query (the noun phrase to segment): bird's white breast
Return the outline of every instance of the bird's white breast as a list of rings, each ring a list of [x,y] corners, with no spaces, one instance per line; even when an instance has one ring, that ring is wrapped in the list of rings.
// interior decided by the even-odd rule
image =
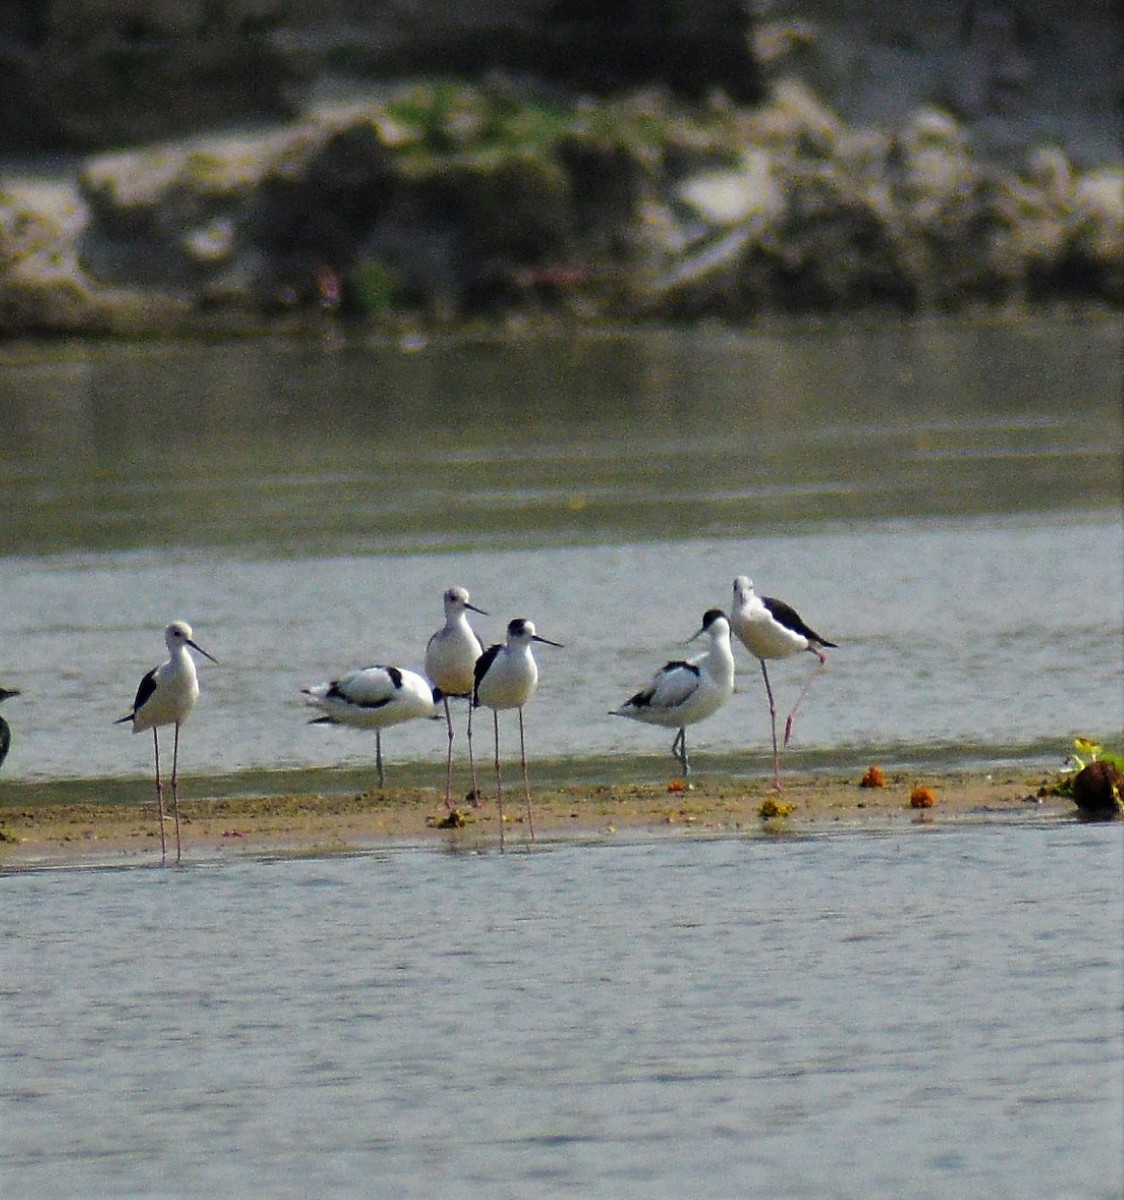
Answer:
[[[440,690],[449,695],[470,695],[473,687],[473,669],[481,651],[481,645],[466,621],[462,620],[459,624],[445,627],[432,637],[427,647],[425,665],[427,675]]]
[[[775,620],[764,606],[760,604],[748,612],[733,614],[732,625],[734,633],[750,652],[759,658],[783,658],[807,649],[807,639],[801,635],[789,630]]]
[[[538,681],[538,668],[529,649],[504,651],[496,657],[478,687],[479,703],[495,709],[517,708],[527,703],[535,693]]]
[[[135,715],[133,725],[134,733],[162,725],[184,723],[192,711],[200,695],[197,675],[194,663],[186,651],[182,651],[156,669],[154,692]]]

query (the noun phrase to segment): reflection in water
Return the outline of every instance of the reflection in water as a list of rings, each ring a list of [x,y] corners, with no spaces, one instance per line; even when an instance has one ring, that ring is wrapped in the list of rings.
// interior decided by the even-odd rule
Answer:
[[[649,333],[483,342],[449,339],[426,346],[281,341],[66,349],[56,354],[10,352],[1,368],[0,516],[6,553],[183,545],[241,546],[292,552],[408,550],[694,536],[815,521],[1101,507],[1119,499],[1118,322],[1002,325],[904,324],[752,333]]]

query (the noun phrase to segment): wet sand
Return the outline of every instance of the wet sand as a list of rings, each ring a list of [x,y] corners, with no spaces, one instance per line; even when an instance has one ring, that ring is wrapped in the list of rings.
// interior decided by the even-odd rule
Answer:
[[[809,834],[847,828],[903,828],[969,821],[1001,821],[1030,814],[1074,815],[1072,801],[1042,792],[1053,779],[1017,769],[990,773],[886,773],[884,787],[860,787],[860,777],[792,777],[778,795],[768,782],[700,778],[689,791],[677,779],[661,784],[615,784],[536,788],[532,797],[536,841],[652,836]],[[439,790],[391,787],[372,792],[233,797],[181,800],[184,862],[213,860],[217,857],[348,852],[388,844],[448,844],[465,849],[496,849],[500,839],[495,797],[487,793],[478,807],[462,801],[450,814]],[[156,805],[85,802],[0,807],[0,867],[10,869],[74,864],[160,861]],[[505,839],[509,850],[529,844],[530,832],[522,790],[504,788]],[[174,857],[174,830],[168,820],[168,843]]]

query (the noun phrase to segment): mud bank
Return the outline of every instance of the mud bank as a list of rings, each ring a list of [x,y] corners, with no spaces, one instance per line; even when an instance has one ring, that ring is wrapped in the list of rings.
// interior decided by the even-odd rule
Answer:
[[[537,845],[560,840],[648,836],[768,836],[813,834],[849,829],[907,829],[973,821],[1004,822],[1032,816],[1073,816],[1077,812],[1071,800],[1043,794],[1049,779],[1015,770],[992,773],[887,773],[883,787],[862,787],[859,780],[836,777],[794,777],[779,796],[767,784],[702,779],[688,791],[680,783],[592,785],[536,789],[532,800]],[[262,796],[190,800],[181,804],[184,862],[273,853],[310,854],[354,851],[387,844],[422,844],[460,849],[498,850],[498,810],[492,796],[475,806],[462,802],[450,815],[436,790],[390,790],[359,794]],[[6,869],[88,863],[158,863],[160,851],[155,806],[90,802],[7,807],[0,816],[0,866]],[[517,851],[531,844],[522,792],[516,788],[504,796],[506,848]]]

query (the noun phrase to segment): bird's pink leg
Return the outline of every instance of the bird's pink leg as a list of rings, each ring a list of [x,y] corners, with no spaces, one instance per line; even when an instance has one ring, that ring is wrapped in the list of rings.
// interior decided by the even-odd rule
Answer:
[[[452,791],[452,762],[454,735],[454,729],[452,721],[449,701],[446,696],[443,700],[447,726],[447,733],[448,739],[445,802],[446,811],[452,811],[451,795]]]
[[[776,727],[776,716],[777,712],[765,661],[761,658],[760,662],[769,703],[771,722],[772,743],[774,759],[774,790],[779,792],[781,788],[779,769],[779,756]]]
[[[787,746],[791,736],[794,719],[799,708],[814,681],[826,664],[826,656],[817,652],[818,663],[809,677],[797,701],[786,720],[784,736],[784,745]]]
[[[478,807],[480,803],[480,795],[475,764],[472,737],[473,703],[470,696],[469,703],[469,710],[467,728],[467,737],[471,779],[471,802],[474,807]]]
[[[505,847],[505,839],[501,773],[499,747],[498,718],[498,710],[493,710],[494,724],[495,754],[495,767],[497,791],[497,806],[499,822],[500,840],[500,849],[503,854]]]
[[[178,747],[180,728],[180,723],[176,722],[174,729],[174,743],[172,781],[172,788],[176,843],[176,860],[178,865],[181,861],[182,854],[181,845],[181,839],[180,816],[178,802]]]
[[[521,706],[518,711],[519,717],[519,722],[521,757],[521,762],[529,830],[531,842],[535,841],[535,835],[532,811],[531,795],[529,785],[528,768],[525,745],[523,710]]]
[[[163,788],[160,772],[158,729],[153,726],[156,789],[158,804],[158,815],[161,845],[161,865],[166,865],[166,855],[165,809],[164,805]]]

